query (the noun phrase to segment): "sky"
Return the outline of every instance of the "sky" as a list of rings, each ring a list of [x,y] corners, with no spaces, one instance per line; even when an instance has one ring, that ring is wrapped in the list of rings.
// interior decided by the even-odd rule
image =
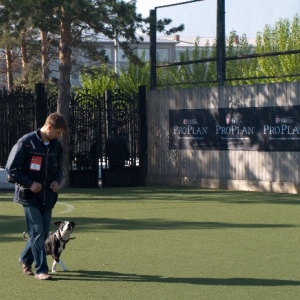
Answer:
[[[287,18],[292,20],[297,12],[300,17],[300,0],[225,0],[226,22],[226,35],[234,29],[239,35],[246,34],[248,38],[255,38],[257,32],[262,32],[266,25],[274,25],[276,21]],[[157,14],[158,18],[167,17],[173,19],[173,25],[185,24],[185,31],[179,35],[193,37],[199,36],[206,37],[215,37],[216,33],[216,14],[217,0],[207,0],[199,1],[183,5],[179,5],[162,8],[162,6],[179,3],[188,2],[185,0],[137,0],[137,12],[142,14],[144,17],[149,16],[149,11],[157,6]]]

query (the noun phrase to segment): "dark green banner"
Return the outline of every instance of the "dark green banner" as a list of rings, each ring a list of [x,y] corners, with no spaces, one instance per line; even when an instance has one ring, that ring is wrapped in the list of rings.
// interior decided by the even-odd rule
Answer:
[[[169,149],[230,150],[281,151],[300,151],[300,106],[277,106],[275,107],[261,107],[239,108],[231,109],[227,108],[211,109],[191,109],[169,110]]]

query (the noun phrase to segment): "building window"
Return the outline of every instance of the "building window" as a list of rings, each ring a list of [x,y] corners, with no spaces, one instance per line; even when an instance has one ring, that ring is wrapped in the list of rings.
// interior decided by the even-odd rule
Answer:
[[[150,53],[149,49],[137,49],[137,53],[138,57],[142,57],[144,54],[144,59],[145,61],[149,61],[150,59]]]
[[[161,62],[169,61],[169,53],[168,49],[157,49],[157,60]]]
[[[128,60],[128,58],[126,57],[124,52],[123,49],[119,48],[118,51],[118,62],[127,62]]]
[[[112,53],[111,48],[105,47],[104,46],[105,54],[108,58],[109,61],[113,61],[112,57]]]

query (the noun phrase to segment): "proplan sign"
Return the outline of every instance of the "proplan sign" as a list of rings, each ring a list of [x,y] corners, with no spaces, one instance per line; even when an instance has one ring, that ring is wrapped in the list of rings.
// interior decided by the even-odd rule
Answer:
[[[300,151],[300,106],[289,106],[281,107],[258,107],[230,109],[226,108],[214,109],[193,109],[169,110],[169,149],[185,149],[228,150],[240,150],[279,151]]]

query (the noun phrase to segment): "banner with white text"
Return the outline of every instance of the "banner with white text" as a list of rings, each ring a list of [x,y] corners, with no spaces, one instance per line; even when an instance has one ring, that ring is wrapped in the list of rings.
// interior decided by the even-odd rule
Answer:
[[[274,107],[227,108],[211,109],[191,109],[169,110],[169,149],[188,149],[211,150],[245,150],[268,151],[300,151],[300,106],[278,106]]]

